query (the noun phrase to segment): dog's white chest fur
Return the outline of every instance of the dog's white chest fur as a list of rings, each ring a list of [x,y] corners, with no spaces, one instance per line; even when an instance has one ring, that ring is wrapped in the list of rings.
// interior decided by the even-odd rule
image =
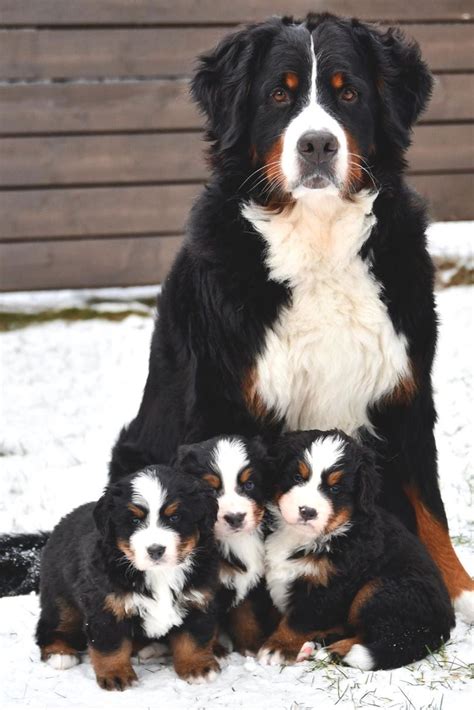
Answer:
[[[335,194],[316,194],[309,203],[299,199],[291,211],[273,215],[253,205],[245,206],[243,214],[263,236],[267,245],[266,260],[272,279],[290,285],[292,292],[292,303],[282,310],[276,323],[266,333],[264,348],[256,363],[256,384],[258,393],[266,406],[285,418],[287,430],[337,427],[352,435],[360,426],[370,426],[367,408],[389,392],[409,373],[406,338],[396,333],[381,297],[381,288],[358,253],[376,221],[371,213],[374,196],[362,193],[353,202],[343,201]]]
[[[238,570],[230,571],[226,567],[222,567],[219,573],[220,582],[227,588],[235,590],[235,597],[233,602],[233,606],[238,605],[257,584],[263,576],[264,572],[264,545],[261,532],[258,530],[251,534],[236,534],[226,539],[219,540],[219,544],[225,557],[230,552],[240,560],[246,567],[246,571],[244,572]]]

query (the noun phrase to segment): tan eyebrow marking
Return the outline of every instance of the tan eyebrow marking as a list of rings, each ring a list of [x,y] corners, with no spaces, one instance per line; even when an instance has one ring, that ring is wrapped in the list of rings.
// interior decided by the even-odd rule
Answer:
[[[303,461],[299,461],[298,464],[298,468],[299,472],[303,479],[308,480],[310,475],[310,469],[308,465]]]
[[[172,503],[167,505],[163,512],[165,516],[170,516],[174,514],[177,510],[179,506],[179,503],[180,502],[176,501]]]
[[[249,467],[244,470],[243,470],[239,476],[240,483],[244,483],[248,480],[252,473],[252,469]]]
[[[338,484],[341,479],[343,475],[343,470],[338,470],[340,471],[336,471],[332,472],[328,475],[327,482],[329,486],[332,486]]]
[[[136,516],[138,518],[142,519],[146,517],[146,515],[145,511],[139,508],[133,504],[128,504],[128,508],[132,514]]]
[[[297,88],[299,84],[299,78],[297,74],[293,72],[288,72],[284,74],[284,83],[285,85],[288,89],[293,90],[297,89]]]
[[[336,89],[340,89],[344,85],[344,81],[343,74],[340,72],[336,72],[331,78],[331,85]]]
[[[216,475],[211,473],[207,473],[202,476],[203,480],[204,480],[215,489],[216,489],[220,488],[221,484],[221,480],[220,480],[219,476]]]

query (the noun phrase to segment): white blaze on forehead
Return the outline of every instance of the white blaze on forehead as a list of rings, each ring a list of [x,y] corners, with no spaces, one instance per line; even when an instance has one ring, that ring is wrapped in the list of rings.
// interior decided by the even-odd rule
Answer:
[[[134,565],[141,570],[151,569],[154,565],[147,553],[147,548],[153,545],[163,546],[165,551],[159,565],[175,565],[178,561],[178,547],[180,540],[179,535],[173,530],[160,524],[160,511],[165,503],[167,496],[167,492],[158,479],[150,472],[145,471],[137,476],[132,482],[132,502],[149,510],[147,516],[130,537],[130,546],[134,554]]]
[[[250,462],[245,445],[239,439],[223,438],[218,441],[215,447],[212,458],[212,466],[220,474],[222,482],[222,491],[218,498],[218,516],[215,528],[216,535],[219,539],[235,532],[228,524],[225,519],[225,515],[245,514],[243,527],[239,529],[239,533],[247,533],[254,528],[258,522],[255,517],[253,504],[248,497],[238,491],[238,476],[241,471],[250,465]]]
[[[315,441],[305,452],[304,457],[311,470],[311,476],[305,483],[295,485],[286,493],[282,495],[279,501],[279,507],[285,521],[291,525],[301,525],[302,529],[306,531],[309,537],[316,537],[324,533],[327,524],[333,512],[332,501],[321,491],[322,474],[329,468],[336,465],[341,458],[344,450],[344,441],[336,436]],[[300,514],[300,507],[314,508],[318,516],[303,524]]]
[[[340,460],[344,452],[345,442],[338,436],[331,436],[317,440],[312,443],[310,448],[305,451],[305,459],[309,466],[312,472],[312,476],[317,482],[317,486],[321,481],[321,476],[324,471],[331,467],[335,466]]]
[[[317,90],[317,58],[312,34],[310,35],[311,73],[310,91],[302,111],[294,118],[290,122],[284,133],[281,167],[287,181],[287,189],[294,190],[293,194],[297,197],[302,197],[306,194],[312,194],[314,191],[303,186],[297,187],[300,179],[299,156],[297,150],[297,144],[300,137],[306,132],[326,130],[332,133],[339,142],[339,149],[335,162],[335,169],[337,178],[342,184],[347,176],[347,168],[348,148],[346,135],[340,123],[322,106]]]
[[[237,439],[220,439],[214,450],[212,462],[214,467],[221,475],[223,492],[225,496],[235,491],[237,483],[237,475],[250,463],[248,457],[246,449],[243,443]]]

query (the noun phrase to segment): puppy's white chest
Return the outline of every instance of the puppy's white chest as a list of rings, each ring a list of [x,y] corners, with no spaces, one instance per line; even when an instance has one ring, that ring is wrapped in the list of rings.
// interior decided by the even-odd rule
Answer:
[[[297,205],[288,217],[275,215],[262,221],[254,211],[252,221],[267,242],[266,260],[273,280],[288,283],[292,291],[292,302],[282,310],[277,321],[265,336],[264,348],[256,363],[256,384],[258,393],[266,406],[285,419],[288,430],[337,427],[352,435],[361,426],[370,426],[367,409],[390,391],[410,372],[405,337],[396,333],[381,296],[381,288],[358,253],[367,238],[374,223],[373,217],[364,213],[370,206],[358,203],[347,206],[342,201],[338,211],[315,215],[313,211]]]
[[[229,589],[235,589],[234,606],[238,605],[257,584],[263,576],[264,572],[264,544],[260,532],[257,531],[250,535],[244,534],[235,536],[226,541],[220,541],[220,545],[223,549],[224,556],[229,551],[240,560],[246,566],[246,571],[235,570],[229,570],[226,566],[222,566],[219,573],[219,578],[222,585]]]

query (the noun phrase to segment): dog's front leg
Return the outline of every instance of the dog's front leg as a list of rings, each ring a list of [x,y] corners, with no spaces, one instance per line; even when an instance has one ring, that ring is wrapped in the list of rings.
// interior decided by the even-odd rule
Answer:
[[[179,677],[191,683],[202,683],[214,680],[220,669],[213,650],[217,632],[217,626],[214,614],[209,611],[193,610],[185,619],[182,625],[170,633],[170,642],[175,670]]]

